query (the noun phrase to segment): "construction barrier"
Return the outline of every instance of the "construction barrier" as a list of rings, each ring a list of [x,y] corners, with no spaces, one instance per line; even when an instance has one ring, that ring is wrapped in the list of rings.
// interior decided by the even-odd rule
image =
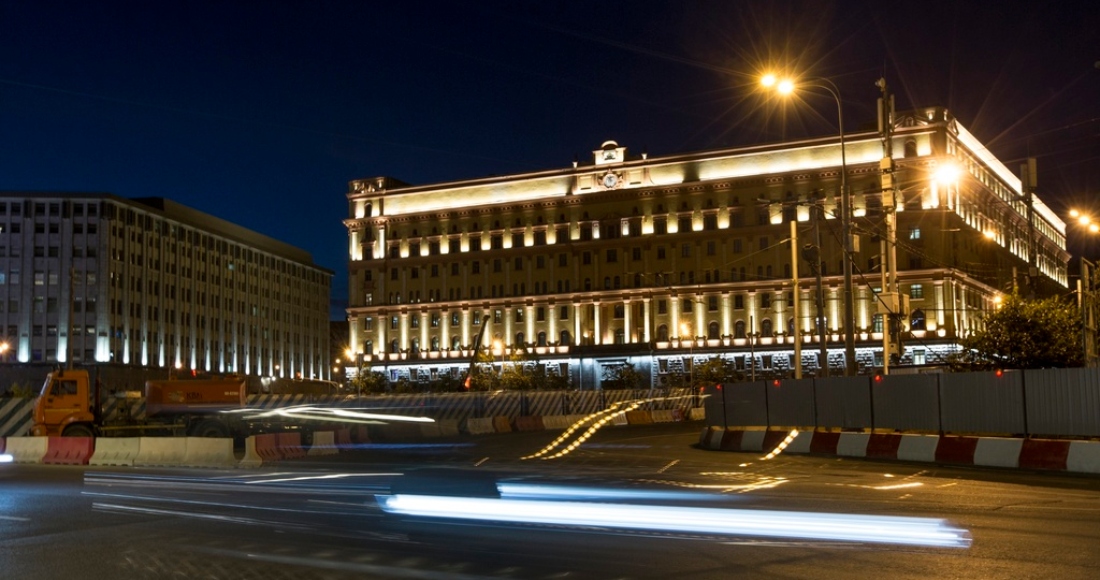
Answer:
[[[706,411],[704,407],[694,407],[690,409],[689,416],[689,420],[696,421],[705,420],[706,416]]]
[[[282,432],[276,434],[276,442],[281,458],[286,459],[292,459],[301,458],[306,456],[306,451],[303,447],[300,432]]]
[[[352,446],[351,433],[349,428],[340,428],[335,431],[335,444],[341,449],[350,449]]]
[[[452,437],[460,435],[459,422],[457,419],[446,419],[444,420],[437,421],[440,430],[440,434],[445,437]]]
[[[94,450],[95,437],[68,437],[52,436],[48,438],[47,451],[42,460],[42,464],[87,465]]]
[[[260,467],[264,462],[264,458],[257,452],[257,438],[261,436],[247,436],[245,443],[245,453],[243,458],[238,465],[245,468],[253,468]]]
[[[335,441],[334,431],[318,431],[313,433],[313,439],[312,444],[307,452],[307,456],[312,456],[333,455],[338,454],[338,450]]]
[[[426,438],[434,438],[441,437],[442,435],[440,427],[435,421],[431,423],[418,423],[419,426],[420,436]]]
[[[983,466],[1015,468],[1019,466],[1019,459],[1022,449],[1023,439],[1003,438],[991,438],[983,437],[978,438],[973,457],[973,464]]]
[[[568,416],[562,415],[551,415],[547,416],[543,416],[542,420],[544,428],[550,430],[563,430],[569,427],[571,423]]]
[[[492,418],[471,418],[466,420],[466,431],[471,434],[476,434],[474,435],[493,433],[494,431],[494,423]]]
[[[986,467],[1013,468],[1100,474],[1100,441],[1045,440],[1012,438],[946,436],[916,434],[809,431],[800,431],[786,447],[783,453],[833,455],[838,456]],[[791,431],[728,429],[716,426],[709,426],[700,432],[699,447],[710,450],[752,452],[773,450]]]
[[[253,436],[249,438],[254,440],[254,446],[255,452],[261,459],[265,463],[275,462],[284,459],[278,444],[277,434],[273,433],[267,433]]]
[[[511,424],[509,417],[505,415],[501,415],[492,417],[493,425],[493,431],[497,433],[507,433],[512,431]]]
[[[132,466],[139,452],[140,437],[102,437],[96,439],[94,452],[88,461],[88,465]]]
[[[649,412],[653,423],[667,423],[679,421],[674,414],[675,412],[679,412],[678,408],[677,410],[654,410]]]
[[[185,454],[180,463],[181,466],[196,467],[228,467],[237,465],[237,460],[233,448],[233,438],[185,437]]]
[[[48,437],[39,437],[21,436],[19,437],[8,437],[6,441],[6,446],[5,453],[11,455],[14,463],[27,463],[40,464],[48,449]]]
[[[1068,471],[1083,473],[1096,473],[1100,474],[1100,442],[1090,441],[1071,441],[1067,452],[1066,467]]]
[[[624,412],[615,412],[611,414],[609,421],[612,424],[618,426],[627,425],[629,422]]]
[[[137,455],[134,459],[133,466],[180,466],[186,455],[186,438],[154,437],[143,436],[139,438],[139,450]]]
[[[625,416],[627,424],[651,424],[654,422],[650,411],[642,410],[626,411]]]
[[[838,436],[836,453],[838,456],[855,457],[865,457],[870,437],[870,433],[854,432],[843,432]]]
[[[541,416],[518,416],[513,423],[513,427],[515,431],[538,431],[545,430],[544,424]]]

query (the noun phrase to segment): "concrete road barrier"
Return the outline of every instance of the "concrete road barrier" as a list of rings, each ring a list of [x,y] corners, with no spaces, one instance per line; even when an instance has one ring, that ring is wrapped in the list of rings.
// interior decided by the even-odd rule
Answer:
[[[1080,473],[1100,473],[1100,442],[1086,441],[1073,441],[1070,444],[1066,461],[1067,465],[1067,470]]]
[[[269,463],[278,461],[283,458],[275,433],[267,433],[253,436],[255,449],[256,454],[262,459],[263,463]]]
[[[179,465],[193,467],[230,467],[238,464],[233,448],[233,438],[185,437],[185,454]]]
[[[466,431],[472,435],[494,433],[493,418],[471,418],[466,421]]]
[[[844,432],[840,434],[837,444],[837,455],[851,457],[865,457],[867,452],[867,448],[870,437],[869,433]]]
[[[313,433],[313,441],[307,453],[308,456],[336,455],[339,452],[335,442],[334,432],[330,431],[318,431]]]
[[[94,452],[87,464],[91,465],[132,466],[139,451],[140,437],[101,437],[96,439]]]
[[[512,432],[511,421],[507,416],[496,416],[492,418],[494,432],[499,433],[507,433]]]
[[[186,439],[171,437],[146,437],[139,437],[139,451],[134,460],[133,466],[180,466],[186,455]]]
[[[65,437],[53,436],[48,438],[47,451],[42,460],[43,464],[87,465],[94,450],[95,437]]]
[[[257,436],[247,436],[245,443],[245,453],[243,458],[238,465],[244,468],[254,468],[259,467],[264,464],[264,459],[257,451]]]
[[[939,437],[935,435],[930,435],[904,434],[899,444],[897,454],[897,459],[906,461],[929,462],[934,462],[936,459],[936,451],[939,441]]]
[[[6,446],[5,453],[10,454],[14,463],[19,463],[40,464],[48,449],[48,437],[29,437],[21,436],[19,437],[8,437],[6,441]]]
[[[443,420],[437,421],[442,436],[447,437],[454,437],[460,435],[459,421],[455,419],[450,419],[448,420]]]
[[[283,459],[292,459],[301,458],[306,456],[306,451],[302,446],[301,432],[282,432],[276,434],[276,444]]]
[[[1019,466],[1019,459],[1024,439],[1000,438],[991,438],[983,437],[978,439],[972,460],[975,465],[986,466],[1015,468]]]

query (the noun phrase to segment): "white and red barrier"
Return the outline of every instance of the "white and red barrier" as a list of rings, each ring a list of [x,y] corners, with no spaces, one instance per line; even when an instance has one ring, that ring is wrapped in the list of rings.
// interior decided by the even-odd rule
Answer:
[[[966,436],[887,433],[800,431],[785,449],[784,453],[833,455],[847,457],[894,460],[955,465],[1011,468],[1089,473],[1100,473],[1100,441],[1078,441]],[[790,430],[725,429],[711,425],[702,431],[699,442],[701,448],[713,450],[768,453],[789,434]]]
[[[11,455],[13,463],[21,463],[40,464],[48,449],[48,437],[36,437],[22,436],[20,437],[10,437],[6,438],[6,444],[5,453]]]

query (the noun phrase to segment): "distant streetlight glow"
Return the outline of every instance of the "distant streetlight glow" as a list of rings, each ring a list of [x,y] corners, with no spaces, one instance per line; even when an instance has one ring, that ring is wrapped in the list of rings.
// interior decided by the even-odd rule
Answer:
[[[1075,219],[1079,225],[1086,228],[1091,233],[1095,233],[1100,232],[1100,223],[1094,220],[1093,217],[1076,209],[1071,209],[1069,213],[1071,217]]]
[[[936,182],[943,185],[948,185],[956,182],[959,177],[959,169],[954,163],[948,163],[947,164],[941,165],[935,170],[933,178]]]

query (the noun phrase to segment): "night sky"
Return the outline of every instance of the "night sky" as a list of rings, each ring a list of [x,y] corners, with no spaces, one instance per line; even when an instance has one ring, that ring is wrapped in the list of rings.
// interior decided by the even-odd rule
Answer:
[[[415,184],[569,166],[608,139],[655,156],[836,133],[835,101],[812,93],[783,106],[756,90],[757,74],[774,67],[835,81],[844,100],[845,129],[853,132],[874,122],[875,80],[884,75],[897,94],[897,108],[945,106],[1014,171],[1026,156],[1038,157],[1040,195],[1063,216],[1072,205],[1100,212],[1100,3],[1093,1],[847,1],[835,2],[717,1],[526,2],[514,0],[439,2],[209,1],[76,2],[0,0],[0,190],[103,191],[126,197],[164,196],[310,251],[316,263],[334,271],[333,317],[340,320],[346,299],[347,181],[384,174]],[[1086,248],[1081,230],[1070,227],[1071,250],[1098,257],[1100,240]]]

